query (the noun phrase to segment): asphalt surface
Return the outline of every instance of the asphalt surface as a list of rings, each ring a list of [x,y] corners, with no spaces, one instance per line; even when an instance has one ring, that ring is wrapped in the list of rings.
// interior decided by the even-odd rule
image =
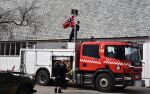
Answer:
[[[63,94],[150,94],[150,88],[142,87],[128,87],[123,90],[115,90],[112,92],[100,92],[96,90],[92,87],[88,86],[87,87],[83,87],[69,86],[67,89],[63,90]],[[55,94],[54,91],[54,86],[42,86],[36,85],[34,89],[38,91],[34,94]]]

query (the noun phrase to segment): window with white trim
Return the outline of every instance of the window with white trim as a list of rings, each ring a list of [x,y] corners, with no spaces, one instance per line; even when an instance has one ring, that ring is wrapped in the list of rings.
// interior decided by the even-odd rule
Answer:
[[[4,55],[4,56],[6,55],[10,56],[15,55],[19,55],[20,53],[20,48],[26,48],[26,42],[0,42],[0,55]]]

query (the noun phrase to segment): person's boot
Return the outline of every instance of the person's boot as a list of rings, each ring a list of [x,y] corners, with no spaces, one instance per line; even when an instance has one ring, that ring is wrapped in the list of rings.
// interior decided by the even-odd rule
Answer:
[[[59,87],[58,93],[63,93]]]
[[[57,93],[57,88],[54,89],[55,93]]]

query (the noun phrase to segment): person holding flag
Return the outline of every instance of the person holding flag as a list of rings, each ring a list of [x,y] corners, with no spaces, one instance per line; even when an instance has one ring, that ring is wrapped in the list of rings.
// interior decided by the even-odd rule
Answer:
[[[77,32],[78,32],[80,28],[79,23],[80,25],[80,21],[77,21],[76,27],[74,27],[76,28],[72,27],[72,30],[69,37],[69,42],[71,42],[72,38],[75,37],[75,39],[77,39]],[[76,33],[74,33],[75,31]],[[75,29],[75,30],[74,31],[74,29]],[[74,35],[74,34],[75,34],[76,35]]]
[[[75,37],[75,41],[77,38],[77,33],[79,31],[80,25],[79,27],[80,21],[77,21],[77,22],[76,26],[74,20],[75,16],[74,15],[72,16],[66,21],[65,22],[63,25],[64,30],[65,29],[69,27],[73,28],[72,29],[69,37],[69,42],[71,42],[72,38]],[[75,30],[76,32],[74,32]],[[74,34],[75,34],[76,35],[74,35]]]

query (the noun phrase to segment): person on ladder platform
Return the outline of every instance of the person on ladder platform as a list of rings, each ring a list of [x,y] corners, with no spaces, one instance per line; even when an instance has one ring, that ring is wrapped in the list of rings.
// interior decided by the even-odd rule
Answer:
[[[80,25],[80,21],[77,21],[77,22],[76,26],[71,26],[72,28],[72,30],[69,37],[69,41],[70,43],[72,39],[74,36],[74,34],[76,34],[75,37],[75,39],[77,39],[77,32],[78,32],[80,28],[79,23]],[[74,33],[75,31],[76,33]],[[74,31],[74,29],[75,29],[75,30]]]

